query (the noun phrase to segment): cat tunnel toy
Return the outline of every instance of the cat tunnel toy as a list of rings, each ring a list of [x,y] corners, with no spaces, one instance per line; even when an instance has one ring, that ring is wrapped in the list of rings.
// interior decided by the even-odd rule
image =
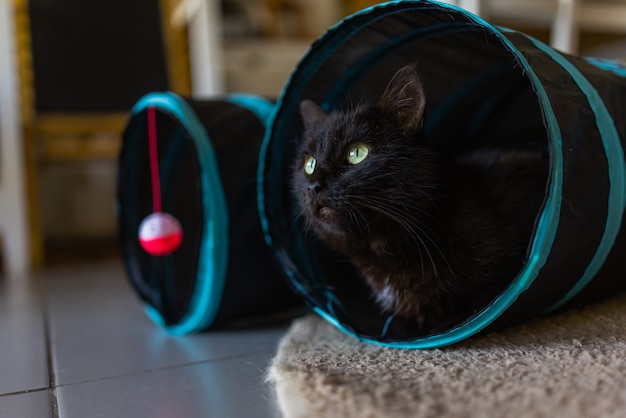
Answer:
[[[224,98],[204,101],[184,99],[170,92],[148,94],[137,102],[132,110],[124,132],[118,167],[117,204],[118,226],[123,259],[130,284],[143,303],[150,318],[172,334],[185,334],[209,329],[237,320],[277,312],[301,303],[284,281],[263,238],[257,210],[256,175],[259,150],[273,106],[270,101],[251,95],[231,95]]]
[[[298,63],[279,98],[262,147],[259,164],[258,203],[265,237],[293,288],[326,320],[358,339],[394,347],[427,348],[449,345],[479,333],[555,310],[562,306],[595,299],[623,287],[626,275],[626,235],[622,231],[622,219],[626,202],[625,166],[623,144],[626,139],[626,67],[613,62],[567,56],[522,33],[494,26],[460,8],[432,1],[395,1],[371,7],[341,21],[320,37]],[[290,190],[290,170],[301,157],[296,152],[304,130],[297,104],[304,99],[314,100],[326,111],[353,106],[363,100],[377,101],[394,72],[403,66],[416,62],[427,96],[425,132],[444,153],[461,153],[482,147],[543,150],[549,153],[550,173],[546,181],[544,204],[537,215],[524,266],[503,292],[481,310],[444,333],[420,336],[406,321],[381,311],[374,302],[369,289],[347,261],[325,249],[305,226]]]

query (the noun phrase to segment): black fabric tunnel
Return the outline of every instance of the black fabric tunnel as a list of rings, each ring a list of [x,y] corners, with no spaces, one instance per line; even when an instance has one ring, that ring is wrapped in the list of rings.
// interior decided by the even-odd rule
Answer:
[[[396,1],[368,8],[340,22],[319,38],[297,65],[278,100],[272,123],[262,146],[259,167],[259,209],[267,243],[277,257],[293,288],[322,316],[342,330],[366,341],[397,347],[428,348],[455,343],[483,331],[551,311],[568,304],[594,299],[624,287],[626,236],[622,231],[622,218],[626,202],[626,182],[623,143],[626,138],[626,67],[614,62],[567,56],[522,33],[494,26],[464,10],[445,4],[427,1]],[[537,216],[525,264],[505,290],[482,310],[446,332],[435,335],[416,335],[399,319],[382,312],[372,302],[370,292],[347,261],[338,258],[307,233],[290,190],[290,172],[303,131],[297,104],[304,99],[312,99],[328,111],[344,108],[365,99],[377,100],[391,76],[402,66],[416,62],[428,97],[425,131],[443,152],[454,154],[490,145],[506,148],[544,149],[550,156],[550,169],[543,206]]]

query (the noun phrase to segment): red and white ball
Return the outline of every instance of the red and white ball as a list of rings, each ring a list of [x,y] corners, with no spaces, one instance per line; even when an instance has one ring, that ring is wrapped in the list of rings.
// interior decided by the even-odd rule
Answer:
[[[139,241],[143,249],[148,253],[155,256],[165,256],[173,253],[181,246],[183,234],[181,225],[178,220],[171,215],[161,212],[151,214],[144,219],[140,225],[139,230]]]

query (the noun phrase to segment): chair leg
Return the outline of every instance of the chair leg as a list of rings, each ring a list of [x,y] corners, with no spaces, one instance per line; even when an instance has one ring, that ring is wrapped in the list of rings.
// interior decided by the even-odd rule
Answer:
[[[579,29],[578,18],[578,13],[580,9],[581,0],[558,0],[557,11],[552,24],[551,33],[551,38],[550,43],[552,47],[563,52],[574,54],[578,52]]]
[[[0,248],[3,252],[6,272],[9,277],[24,277],[30,266],[29,251],[24,190],[24,174],[22,144],[19,126],[18,102],[17,97],[14,46],[14,35],[11,8],[9,2],[1,2],[0,7],[0,205],[2,209],[0,213]]]
[[[43,237],[43,233],[41,225],[40,201],[39,194],[38,180],[37,159],[35,147],[35,139],[32,127],[24,127],[24,144],[26,183],[28,210],[29,240],[30,240],[30,258],[32,267],[39,267],[43,264],[45,255]]]
[[[458,3],[459,7],[460,7],[476,15],[480,16],[483,12],[483,2],[480,0],[459,0]]]

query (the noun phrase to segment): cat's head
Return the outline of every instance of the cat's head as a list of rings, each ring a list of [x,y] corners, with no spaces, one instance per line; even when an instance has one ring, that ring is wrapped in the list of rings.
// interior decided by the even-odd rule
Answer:
[[[375,238],[384,233],[392,233],[397,228],[416,228],[415,220],[409,218],[431,209],[437,178],[435,153],[426,144],[422,132],[425,104],[424,91],[415,67],[411,65],[402,68],[393,76],[377,104],[360,104],[352,111],[340,111],[327,114],[317,105],[308,99],[300,104],[305,130],[303,143],[294,166],[293,186],[306,221],[330,245],[339,250],[361,238]]]

